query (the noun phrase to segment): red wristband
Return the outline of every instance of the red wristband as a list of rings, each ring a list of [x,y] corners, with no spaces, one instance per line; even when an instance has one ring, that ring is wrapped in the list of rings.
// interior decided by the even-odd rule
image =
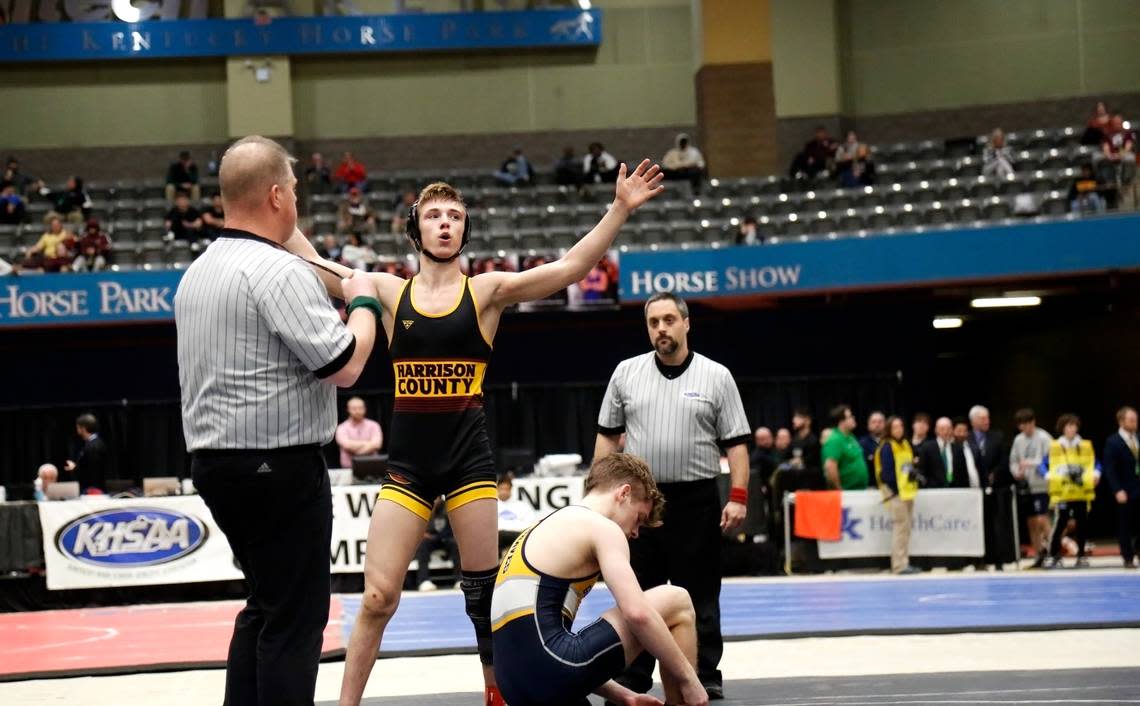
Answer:
[[[748,491],[746,488],[732,487],[729,493],[729,501],[746,505],[748,500]]]

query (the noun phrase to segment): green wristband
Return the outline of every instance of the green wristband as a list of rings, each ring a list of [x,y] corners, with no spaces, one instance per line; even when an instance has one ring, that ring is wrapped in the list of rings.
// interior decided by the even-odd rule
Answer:
[[[365,296],[356,296],[349,304],[346,310],[346,314],[350,316],[354,310],[361,308],[365,308],[370,310],[376,318],[378,323],[382,320],[383,309],[379,300],[373,297]]]

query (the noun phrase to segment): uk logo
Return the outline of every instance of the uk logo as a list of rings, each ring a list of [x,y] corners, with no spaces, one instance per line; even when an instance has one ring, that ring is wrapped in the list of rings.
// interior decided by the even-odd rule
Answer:
[[[841,521],[841,535],[845,535],[853,540],[861,540],[864,536],[857,531],[857,526],[864,520],[851,517],[851,511],[849,507],[843,507]]]

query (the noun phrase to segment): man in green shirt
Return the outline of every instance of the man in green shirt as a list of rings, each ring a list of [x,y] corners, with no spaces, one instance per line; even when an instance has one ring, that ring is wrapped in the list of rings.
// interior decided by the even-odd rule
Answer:
[[[831,410],[830,415],[834,428],[822,449],[825,481],[830,489],[853,490],[863,490],[867,488],[868,474],[862,448],[853,433],[857,423],[850,407],[846,405],[838,405]]]

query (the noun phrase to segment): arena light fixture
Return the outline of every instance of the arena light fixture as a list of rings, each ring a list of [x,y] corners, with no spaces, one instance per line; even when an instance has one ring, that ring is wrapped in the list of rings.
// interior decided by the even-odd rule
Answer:
[[[941,330],[962,328],[963,323],[963,319],[959,317],[937,317],[932,320],[933,328]]]
[[[977,298],[970,301],[973,308],[995,308],[1024,307],[1037,306],[1041,304],[1041,298],[1037,296],[1005,296],[1001,297]]]

